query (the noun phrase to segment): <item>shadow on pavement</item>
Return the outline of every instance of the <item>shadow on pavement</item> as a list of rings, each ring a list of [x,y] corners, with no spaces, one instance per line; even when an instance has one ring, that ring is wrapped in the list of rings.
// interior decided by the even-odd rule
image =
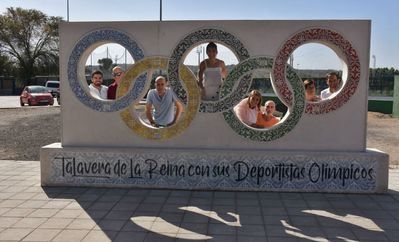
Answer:
[[[286,193],[270,192],[230,192],[130,189],[86,188],[62,187],[43,187],[44,191],[50,198],[59,199],[75,199],[77,209],[83,209],[82,217],[86,216],[94,221],[98,229],[104,232],[111,241],[191,241],[195,240],[216,241],[295,241],[299,240],[320,241],[362,241],[371,239],[378,240],[399,240],[399,193],[393,189],[383,195],[357,194]]]

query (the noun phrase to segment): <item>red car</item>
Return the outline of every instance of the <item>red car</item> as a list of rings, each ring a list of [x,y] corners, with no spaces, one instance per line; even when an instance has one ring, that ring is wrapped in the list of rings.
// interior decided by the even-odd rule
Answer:
[[[23,107],[26,103],[30,106],[35,105],[53,105],[54,103],[54,99],[52,95],[47,89],[46,87],[42,86],[26,86],[23,90],[20,97],[20,103]]]

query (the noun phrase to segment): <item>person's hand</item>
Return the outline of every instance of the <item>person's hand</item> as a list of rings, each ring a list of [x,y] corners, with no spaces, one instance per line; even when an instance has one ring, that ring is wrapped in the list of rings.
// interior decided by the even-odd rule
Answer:
[[[173,121],[166,126],[169,127],[175,124],[175,121]]]
[[[264,113],[262,113],[262,118],[267,121],[267,116],[266,112]]]
[[[254,123],[255,124],[251,124],[251,127],[260,129],[261,128],[265,128],[261,125],[258,125]]]

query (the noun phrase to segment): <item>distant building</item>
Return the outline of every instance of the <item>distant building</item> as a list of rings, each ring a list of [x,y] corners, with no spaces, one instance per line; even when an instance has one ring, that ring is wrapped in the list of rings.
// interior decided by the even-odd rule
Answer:
[[[51,80],[52,81],[58,81],[60,80],[59,76],[35,76],[31,82],[31,85],[36,85],[45,86],[45,84],[46,82]]]
[[[11,76],[0,76],[0,95],[12,95],[17,94],[16,87],[16,81],[15,77]]]

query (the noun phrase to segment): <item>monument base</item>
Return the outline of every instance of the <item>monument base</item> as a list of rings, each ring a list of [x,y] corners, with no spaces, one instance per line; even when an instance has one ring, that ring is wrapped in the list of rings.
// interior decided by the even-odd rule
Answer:
[[[370,149],[364,152],[312,152],[253,150],[212,150],[131,148],[77,147],[62,147],[59,142],[41,148],[41,186],[79,186],[102,187],[133,187],[201,190],[262,191],[311,192],[376,193],[386,192],[388,187],[388,174],[389,156],[381,151]]]

